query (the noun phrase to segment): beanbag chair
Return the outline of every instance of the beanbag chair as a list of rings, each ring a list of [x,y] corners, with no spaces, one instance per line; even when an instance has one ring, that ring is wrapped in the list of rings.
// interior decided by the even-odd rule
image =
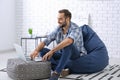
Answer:
[[[102,70],[108,65],[109,61],[108,53],[105,45],[103,42],[93,30],[87,25],[84,25],[79,28],[82,30],[84,45],[84,46],[87,51],[87,55],[82,56],[79,58],[73,61],[70,61],[69,63],[69,67],[71,71],[71,73],[92,73],[97,72]]]

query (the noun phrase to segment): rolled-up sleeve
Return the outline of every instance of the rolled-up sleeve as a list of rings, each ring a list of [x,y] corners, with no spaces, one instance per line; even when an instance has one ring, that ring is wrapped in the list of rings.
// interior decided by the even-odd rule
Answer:
[[[74,40],[74,43],[79,37],[79,35],[80,33],[78,28],[73,29],[75,30],[71,30],[71,31],[67,36],[67,38],[70,38]]]
[[[56,40],[55,39],[57,30],[54,30],[53,32],[49,34],[45,40],[43,41],[47,47],[52,41]]]

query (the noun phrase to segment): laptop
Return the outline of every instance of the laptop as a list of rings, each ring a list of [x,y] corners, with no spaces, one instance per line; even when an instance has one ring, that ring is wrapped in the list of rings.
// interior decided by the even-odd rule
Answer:
[[[32,60],[30,56],[25,56],[25,54],[21,46],[17,44],[14,44],[14,47],[17,53],[18,57],[19,58],[25,61],[42,61],[42,57],[38,56],[40,57],[34,57],[36,58]]]

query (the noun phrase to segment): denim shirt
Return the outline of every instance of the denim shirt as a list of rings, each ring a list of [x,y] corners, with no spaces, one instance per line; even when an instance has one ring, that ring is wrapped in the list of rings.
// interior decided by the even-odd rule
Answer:
[[[81,55],[87,54],[87,52],[84,47],[83,37],[81,28],[79,27],[77,26],[79,25],[74,24],[76,23],[70,22],[70,25],[68,30],[65,36],[64,35],[62,30],[63,29],[58,26],[57,29],[56,29],[51,33],[49,34],[47,38],[42,42],[46,43],[44,44],[48,46],[52,41],[56,40],[57,45],[58,44],[65,39],[63,38],[66,37],[64,38],[69,38],[73,39],[74,43],[73,41],[73,45],[78,51],[78,52],[82,53],[79,55],[83,56]]]

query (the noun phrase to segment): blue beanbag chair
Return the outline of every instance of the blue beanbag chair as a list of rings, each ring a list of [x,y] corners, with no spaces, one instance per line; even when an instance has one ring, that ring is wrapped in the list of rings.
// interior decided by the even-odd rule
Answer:
[[[69,67],[71,71],[71,73],[92,73],[97,72],[102,70],[108,65],[109,61],[108,53],[105,45],[94,31],[87,25],[84,25],[80,27],[82,30],[83,35],[84,45],[87,51],[87,55],[82,56],[76,60],[71,62],[70,63]]]

